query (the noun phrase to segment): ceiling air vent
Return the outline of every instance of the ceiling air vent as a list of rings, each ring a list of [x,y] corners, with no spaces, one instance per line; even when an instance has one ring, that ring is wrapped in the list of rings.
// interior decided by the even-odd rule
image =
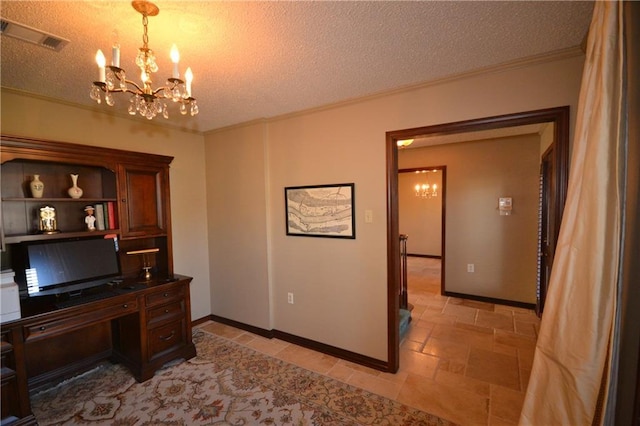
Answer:
[[[0,22],[1,34],[32,43],[46,48],[51,50],[60,51],[65,45],[69,43],[69,40],[63,38],[13,21],[1,17]]]

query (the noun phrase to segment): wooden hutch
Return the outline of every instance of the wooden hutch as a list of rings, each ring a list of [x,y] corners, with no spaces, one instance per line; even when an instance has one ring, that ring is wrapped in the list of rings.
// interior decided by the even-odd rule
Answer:
[[[12,268],[12,252],[20,243],[45,239],[79,238],[100,235],[117,238],[119,249],[118,253],[124,281],[129,289],[114,297],[65,308],[56,308],[50,296],[20,299],[22,318],[3,323],[1,329],[2,381],[2,424],[34,424],[35,420],[30,409],[29,392],[92,367],[100,360],[107,359],[125,364],[139,381],[148,380],[165,362],[180,358],[188,359],[196,355],[191,336],[189,285],[192,278],[174,274],[171,237],[169,167],[173,157],[3,135],[0,144],[1,168],[1,223],[2,269]],[[105,220],[105,229],[86,230],[84,206],[97,204],[112,205],[111,227]],[[59,233],[45,234],[38,232],[38,212],[43,205],[54,206]],[[32,198],[28,184],[37,173],[44,184],[43,198]],[[70,174],[79,174],[78,185],[84,192],[80,199],[71,198],[66,192],[71,185]],[[145,259],[152,272],[152,279],[141,279],[143,256],[133,254],[142,250],[154,251]]]

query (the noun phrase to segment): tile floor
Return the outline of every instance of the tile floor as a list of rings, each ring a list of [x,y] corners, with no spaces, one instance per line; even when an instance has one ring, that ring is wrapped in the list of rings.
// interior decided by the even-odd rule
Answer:
[[[409,302],[414,305],[412,322],[400,348],[400,370],[395,374],[384,373],[276,339],[269,339],[218,323],[206,323],[200,326],[208,331],[236,341],[239,343],[308,369],[428,412],[463,425],[517,425],[530,372],[539,322],[533,311],[493,304],[440,296],[440,260],[410,257],[408,264]]]

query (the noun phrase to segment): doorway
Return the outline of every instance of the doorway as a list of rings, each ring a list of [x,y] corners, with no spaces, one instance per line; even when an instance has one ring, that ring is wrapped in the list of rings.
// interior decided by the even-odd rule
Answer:
[[[549,158],[553,171],[548,196],[551,204],[549,226],[549,246],[555,248],[563,209],[566,197],[568,174],[569,146],[569,106],[560,107],[470,120],[387,132],[386,137],[387,171],[387,224],[388,304],[388,359],[389,371],[396,372],[399,365],[399,290],[400,276],[398,195],[398,141],[429,135],[452,135],[471,132],[514,127],[524,125],[544,123],[554,123],[553,150]]]
[[[441,267],[444,264],[444,259],[446,236],[446,215],[447,167],[442,165],[422,167],[402,169],[398,170],[399,176],[398,197],[399,209],[403,210],[405,214],[399,216],[399,226],[403,234],[407,236],[407,256],[420,257],[439,259]],[[444,276],[440,272],[440,294],[444,294]]]

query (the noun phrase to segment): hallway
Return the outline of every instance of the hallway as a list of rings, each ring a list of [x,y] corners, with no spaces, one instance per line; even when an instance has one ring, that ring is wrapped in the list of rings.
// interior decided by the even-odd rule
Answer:
[[[532,310],[455,298],[440,296],[440,259],[408,257],[408,301],[414,306],[410,328],[401,345],[401,371],[412,371],[415,364],[432,365],[434,370],[426,369],[422,371],[428,380],[410,374],[396,400],[465,424],[478,424],[501,425],[517,424],[531,368],[539,321]]]

